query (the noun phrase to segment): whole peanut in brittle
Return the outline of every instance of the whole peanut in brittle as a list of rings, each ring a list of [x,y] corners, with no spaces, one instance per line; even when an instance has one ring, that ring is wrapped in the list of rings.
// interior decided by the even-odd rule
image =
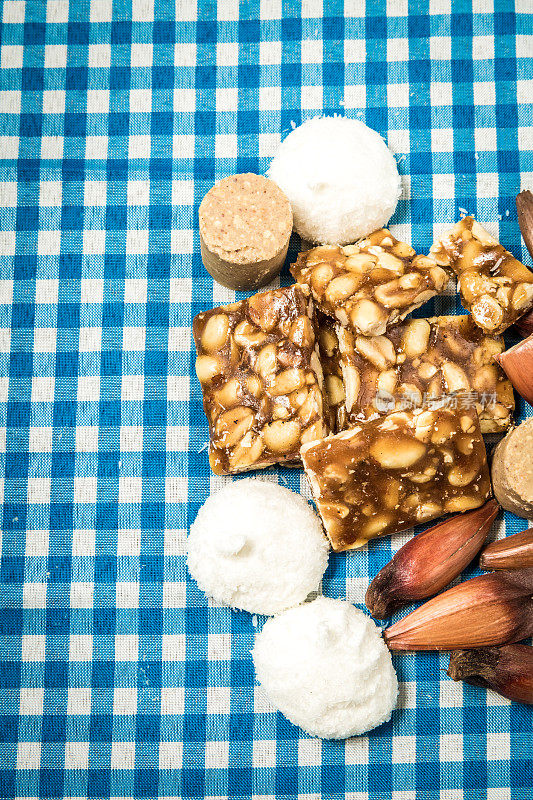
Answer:
[[[337,423],[332,429],[338,431],[393,410],[434,404],[435,399],[450,395],[449,402],[464,407],[474,407],[478,411],[482,433],[502,432],[511,425],[514,397],[511,383],[493,359],[505,349],[502,337],[485,335],[475,324],[470,315],[459,315],[407,320],[393,327],[384,335],[377,337],[357,336],[341,326],[319,316],[319,340],[331,417]],[[325,346],[329,347],[329,357],[325,357]]]
[[[219,475],[266,467],[272,464],[298,460],[301,444],[327,435],[322,393],[323,378],[315,338],[312,300],[301,286],[294,286],[257,294],[240,302],[199,313],[193,321],[193,334],[197,351],[196,372],[202,386],[204,409],[209,423],[210,439],[209,459],[212,470]]]
[[[481,506],[490,495],[490,480],[485,449],[475,409],[459,410],[447,407],[437,409],[390,413],[386,418],[378,418],[351,429],[302,446],[301,456],[317,507],[334,550],[338,551],[359,548],[372,538],[394,533],[450,512],[462,512]]]
[[[470,311],[476,324],[486,333],[501,334],[533,306],[533,272],[515,258],[472,217],[466,217],[454,225],[452,229],[440,236],[430,249],[430,256],[438,264],[446,268],[451,268],[457,275],[463,305]]]
[[[415,250],[404,242],[398,241],[387,229],[382,229],[352,245],[317,247],[300,253],[296,262],[290,269],[296,281],[309,286],[318,309],[327,315],[338,320],[343,326],[359,334],[370,336],[383,334],[390,326],[405,318],[409,313],[443,290],[448,281],[447,273],[428,257],[416,254]]]

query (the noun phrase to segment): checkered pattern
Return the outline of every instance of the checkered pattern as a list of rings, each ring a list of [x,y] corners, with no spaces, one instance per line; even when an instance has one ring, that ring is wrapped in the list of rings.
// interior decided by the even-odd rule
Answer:
[[[331,798],[415,800],[531,800],[532,770],[532,711],[445,678],[446,658],[431,654],[394,657],[402,689],[393,721],[365,737],[340,743],[312,740],[275,713],[254,683],[250,656],[255,622],[249,615],[211,606],[186,575],[185,532],[207,494],[225,482],[208,474],[206,451],[207,429],[192,368],[191,319],[197,311],[234,298],[234,293],[213,284],[201,265],[196,217],[199,201],[216,179],[237,171],[264,171],[282,136],[303,120],[323,111],[360,118],[385,135],[397,154],[405,191],[394,218],[394,232],[425,253],[440,224],[455,221],[461,209],[477,213],[514,253],[528,262],[516,221],[514,197],[520,186],[533,186],[531,6],[526,0],[456,0],[367,0],[284,2],[223,0],[218,4],[191,0],[3,0],[0,59],[0,440],[3,505],[0,611],[0,797],[5,798]],[[375,543],[369,551],[331,557],[323,592],[361,604],[368,581],[404,540],[401,536]],[[300,471],[269,471],[265,476],[306,492]],[[453,297],[436,301],[437,311],[460,307]],[[521,530],[526,523],[508,515],[507,531]]]

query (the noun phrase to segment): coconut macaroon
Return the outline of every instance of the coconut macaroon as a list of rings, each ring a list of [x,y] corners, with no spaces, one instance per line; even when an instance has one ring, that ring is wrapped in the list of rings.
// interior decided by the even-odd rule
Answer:
[[[189,572],[203,591],[217,602],[252,613],[271,615],[303,602],[310,593],[317,589],[327,566],[329,546],[318,518],[309,505],[302,497],[287,489],[276,484],[255,479],[245,479],[230,484],[208,498],[199,511],[188,538],[188,564]]]
[[[256,638],[252,653],[257,678],[272,704],[294,724],[302,728],[311,735],[323,738],[340,739],[362,734],[390,719],[397,700],[398,684],[390,654],[375,623],[367,616],[348,602],[320,597],[314,601],[289,610],[267,622]]]
[[[342,245],[351,243],[386,225],[394,211],[401,193],[401,183],[395,159],[380,135],[360,121],[341,117],[318,117],[310,120],[293,130],[283,141],[268,170],[268,175],[286,194],[292,206],[295,229],[303,239],[313,243]]]

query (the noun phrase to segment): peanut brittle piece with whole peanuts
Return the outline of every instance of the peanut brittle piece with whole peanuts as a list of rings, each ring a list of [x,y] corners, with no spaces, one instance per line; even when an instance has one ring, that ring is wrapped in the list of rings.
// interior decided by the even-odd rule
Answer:
[[[204,409],[209,423],[210,439],[209,459],[212,470],[217,474],[228,474],[298,460],[300,447],[306,442],[323,437],[328,432],[322,395],[323,379],[316,340],[313,303],[304,287],[293,286],[257,294],[247,299],[198,314],[193,321],[193,335],[197,350],[196,371],[202,387]]]
[[[336,424],[331,429],[338,431],[395,410],[433,405],[435,400],[446,397],[448,402],[464,407],[474,407],[478,412],[482,433],[504,432],[510,425],[514,408],[514,396],[511,383],[494,359],[505,347],[502,337],[484,334],[469,315],[459,315],[407,320],[389,329],[386,334],[374,337],[359,336],[323,317],[319,317],[319,341],[330,413]]]
[[[480,507],[490,495],[491,488],[485,448],[475,409],[459,410],[443,406],[437,409],[390,413],[387,417],[372,420],[348,430],[302,446],[301,456],[317,507],[334,550],[339,551],[359,548],[371,539],[400,531],[451,512],[461,512]]]
[[[456,223],[451,229],[440,236],[430,249],[430,257],[439,265],[452,270],[457,274],[462,303],[471,313],[475,323],[486,333],[500,334],[533,307],[533,272],[513,256],[472,217],[468,216]]]
[[[416,254],[415,250],[407,244],[398,240],[386,229],[381,229],[352,245],[341,246],[321,246],[300,253],[296,263],[291,266],[290,270],[296,281],[309,287],[318,310],[337,320],[345,327],[361,335],[381,335],[392,325],[404,319],[407,315],[437,294],[442,292],[448,281],[448,274],[430,258]]]

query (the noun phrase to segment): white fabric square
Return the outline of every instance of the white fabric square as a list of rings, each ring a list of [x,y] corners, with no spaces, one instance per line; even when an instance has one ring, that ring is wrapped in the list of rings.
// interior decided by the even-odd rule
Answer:
[[[494,35],[478,35],[472,37],[472,56],[475,61],[493,60],[494,56]],[[483,13],[489,13],[485,3],[484,6]],[[530,48],[528,55],[531,58],[531,50]],[[437,39],[441,37],[433,37]]]
[[[133,661],[137,662],[138,658],[138,647],[139,637],[135,634],[117,634],[115,637],[115,661]]]
[[[433,196],[437,199],[446,199],[453,198],[455,194],[455,176],[450,173],[445,174],[433,174]]]
[[[43,712],[44,694],[44,688],[35,688],[21,687],[19,694],[19,712],[21,716],[41,716]]]
[[[22,45],[6,45],[1,46],[0,64],[2,68],[15,69],[23,67],[23,57],[24,49]]]
[[[131,66],[134,67],[143,67],[141,68],[151,67],[153,63],[153,47],[152,43],[132,43],[131,48]]]
[[[154,0],[132,0],[132,21],[148,22],[154,20]]]
[[[60,255],[61,237],[61,230],[39,230],[38,235],[38,254],[43,256],[50,255]]]
[[[449,61],[451,58],[451,37],[438,35],[430,37],[429,41],[430,45],[430,57],[432,61]]]
[[[448,152],[453,152],[454,146],[453,128],[434,128],[431,132],[431,145],[433,153]]]
[[[7,114],[19,114],[21,109],[21,92],[17,90],[2,90],[0,93],[0,113]]]
[[[40,477],[42,478],[28,478],[27,487],[27,500],[28,504],[49,504],[50,500],[51,478]]]
[[[491,106],[495,105],[496,100],[495,93],[495,84],[489,81],[473,82],[473,90],[474,104],[477,106],[482,106],[486,105]],[[518,88],[519,81],[517,85]]]
[[[346,740],[345,745],[345,760],[347,764],[367,764],[369,756],[369,740],[368,736],[363,736],[359,737],[356,737]]]
[[[74,477],[74,483],[73,498],[75,503],[95,503],[97,498],[97,488],[98,482],[97,477],[93,476],[89,477]]]
[[[72,716],[88,716],[91,712],[91,687],[83,687],[75,688],[69,687],[68,691],[67,706],[67,715]],[[90,655],[88,659],[79,659],[82,660],[91,660]]]
[[[234,87],[229,88],[216,88],[216,111],[236,111],[238,106],[238,90]],[[260,87],[259,91],[260,95],[260,99],[259,103],[261,108],[261,93],[265,89]]]
[[[346,63],[364,63],[366,56],[366,41],[363,39],[348,39],[350,38],[344,40],[344,59]],[[345,86],[345,92],[349,87]]]
[[[321,64],[323,59],[323,43],[322,39],[311,39],[307,38],[302,40],[301,49],[301,59],[303,64]],[[346,41],[345,43],[345,55],[346,53]]]
[[[320,19],[323,14],[323,4],[322,0],[302,0],[301,7],[301,14],[302,18],[313,18]]]
[[[216,46],[216,60],[217,66],[234,66],[238,64],[238,44],[235,42],[218,42]]]
[[[83,278],[80,282],[80,302],[90,304],[99,304],[103,302],[104,290],[104,278]],[[101,332],[101,328],[93,328],[84,330],[96,330]]]
[[[431,105],[435,107],[444,106],[449,106],[453,105],[453,84],[450,82],[435,82],[437,81],[431,83],[430,89]]]
[[[41,742],[35,741],[19,741],[17,747],[17,761],[16,766],[17,770],[32,770],[37,771],[40,769],[41,751]]]
[[[34,345],[33,343],[34,352],[55,352],[56,348],[56,344],[57,328],[45,328],[35,327],[34,332]]]
[[[166,477],[165,482],[165,499],[167,503],[179,503],[186,502],[187,498],[188,490],[187,478],[183,477],[174,476],[172,477]]]
[[[170,278],[169,295],[169,299],[171,303],[180,303],[190,301],[192,290],[192,280],[189,278]],[[215,290],[217,284],[215,284],[212,290]]]
[[[78,385],[77,398],[78,402],[91,401],[98,401],[100,398],[100,376],[96,375],[90,376],[78,376]]]
[[[133,135],[129,137],[128,144],[128,155],[130,159],[139,158],[149,158],[151,150],[151,137],[148,135]]]
[[[103,89],[89,89],[87,92],[87,113],[96,113],[107,114],[109,110],[109,105],[110,95],[109,90]]]
[[[185,608],[187,604],[186,601],[186,585],[184,581],[166,581],[163,585],[163,608]]]
[[[187,452],[189,439],[189,430],[187,426],[167,426],[166,439],[166,448],[168,452]]]
[[[533,96],[533,80],[531,79],[523,80],[517,80],[517,99],[518,103],[522,103],[526,104],[530,103]],[[494,88],[493,84],[490,85]]]
[[[187,532],[183,529],[172,529],[166,528],[164,535],[164,549],[165,555],[179,556],[185,556],[187,552]]]
[[[127,202],[129,206],[148,206],[150,202],[150,183],[146,180],[129,180],[127,186]]]
[[[168,335],[168,348],[169,352],[188,352],[190,344],[191,334],[190,328],[182,326],[177,327],[170,327]]]
[[[186,651],[186,638],[185,634],[163,634],[162,639],[162,661],[181,662],[185,661]]]
[[[106,207],[107,203],[107,182],[100,180],[86,180],[84,184],[84,202],[85,206],[89,206]]]
[[[161,692],[161,714],[180,715],[183,713],[184,709],[185,700],[183,687],[162,687]]]
[[[119,581],[116,585],[116,604],[117,608],[133,608],[135,609],[139,607],[139,583],[135,581]]]
[[[46,453],[52,452],[53,432],[53,428],[49,427],[35,427],[31,426],[29,433],[29,442],[28,444],[29,452]]]
[[[63,155],[64,140],[62,136],[42,136],[41,141],[41,159],[61,159]]]
[[[259,61],[260,65],[275,65],[281,63],[281,41],[261,41],[259,45]]]
[[[24,662],[45,662],[46,639],[46,635],[22,635],[21,660]]]
[[[142,499],[142,477],[124,476],[126,477],[119,477],[119,502],[129,504],[136,503],[140,503]]]
[[[108,137],[103,135],[87,136],[85,140],[85,153],[86,159],[107,159],[108,143]]]
[[[39,189],[39,205],[42,207],[61,207],[62,203],[62,182],[58,181],[41,181]]]
[[[67,770],[71,769],[82,770],[87,770],[89,762],[89,750],[90,742],[85,742],[76,741],[74,742],[65,742],[65,755],[64,768]]]
[[[208,659],[213,661],[220,660],[231,660],[232,646],[231,635],[224,633],[210,633],[208,636],[207,645]]]
[[[138,529],[128,529],[120,528],[117,533],[117,555],[137,556],[140,554],[141,546],[141,531]]]
[[[152,93],[151,89],[134,89],[130,91],[130,113],[136,113],[143,112],[150,113],[152,110]]]
[[[474,131],[475,145],[476,152],[485,152],[483,151],[493,152],[497,152],[497,132],[495,128],[489,127],[481,127],[483,128],[476,127]]]
[[[365,108],[366,102],[366,87],[363,85],[354,85],[352,86],[345,86],[344,93],[344,104],[345,110]]]
[[[121,426],[120,433],[120,450],[126,452],[142,452],[143,448],[143,426]]]
[[[183,756],[183,742],[179,741],[173,742],[161,741],[159,744],[159,770],[177,770],[181,769]]]
[[[25,0],[4,0],[3,9],[2,20],[4,24],[9,23],[24,23],[25,19]]]
[[[129,229],[126,233],[126,254],[147,254],[149,251],[149,231],[146,229]]]
[[[97,426],[77,426],[76,431],[76,452],[98,452],[98,446],[99,430]]]
[[[93,636],[89,634],[71,634],[69,645],[69,660],[72,662],[87,662],[92,660],[93,650]]]
[[[44,90],[42,94],[43,98],[43,114],[64,114],[66,93],[64,90],[59,90]]]
[[[47,583],[31,582],[25,582],[23,588],[23,604],[24,608],[46,608],[47,587]]]
[[[91,0],[90,9],[90,22],[111,22],[112,18],[112,3],[107,0]]]
[[[394,764],[405,763],[413,763],[413,754],[416,753],[416,736],[406,735],[395,735],[392,739],[392,761]]]
[[[46,44],[45,49],[44,66],[47,68],[54,69],[65,68],[67,63],[67,44]]]
[[[174,48],[174,65],[179,66],[194,67],[196,63],[196,43],[192,43],[178,42]]]
[[[16,181],[2,181],[0,184],[0,207],[8,207],[15,208],[17,204],[17,189],[18,185]]]
[[[94,556],[96,553],[95,538],[95,531],[91,529],[74,529],[72,533],[72,556]]]
[[[191,206],[194,202],[194,182],[191,180],[172,180],[172,205],[182,205]]]
[[[122,401],[139,401],[144,399],[144,375],[122,375],[121,396]]]
[[[112,770],[133,770],[135,766],[135,741],[113,741],[111,748],[111,762],[110,766]]]
[[[19,145],[19,140],[18,136],[7,135],[5,136],[0,136],[0,151],[4,159],[14,159],[18,157]]]
[[[110,68],[111,59],[111,45],[106,43],[104,44],[90,44],[88,48],[88,63],[89,67],[94,67],[100,69]],[[132,53],[133,51],[134,44],[132,45]]]
[[[300,739],[298,742],[298,766],[321,766],[322,752],[322,742],[320,739],[312,738],[308,739]],[[266,743],[269,745],[267,756],[267,762],[264,766],[275,766],[275,741],[274,743],[273,753],[270,741]],[[269,763],[268,755],[272,754],[274,759],[273,763]],[[254,749],[254,764],[255,762],[255,747]]]
[[[463,738],[462,734],[442,734],[441,732],[439,743],[440,741],[440,748],[439,753],[440,761],[449,762],[463,762]],[[416,752],[416,747],[414,744],[412,752]]]
[[[90,581],[79,581],[71,583],[70,600],[70,605],[74,608],[92,608],[94,600],[94,583]]]
[[[237,158],[238,142],[238,138],[236,134],[216,134],[215,139],[215,157],[220,159],[225,158]]]
[[[176,376],[170,375],[167,379],[167,399],[170,401],[185,401],[189,396],[189,388],[190,380],[189,376]]]
[[[195,153],[195,136],[188,134],[175,134],[173,137],[173,157],[179,159],[193,158]]]
[[[206,741],[205,746],[205,768],[227,769],[229,762],[229,741]],[[254,743],[254,760],[255,758],[255,741]]]
[[[222,714],[229,714],[231,709],[231,692],[230,687],[222,686],[208,686],[206,689],[206,713],[215,715]]]
[[[114,690],[113,705],[113,714],[116,716],[135,716],[137,713],[137,689],[134,687],[116,687]]]
[[[138,303],[145,304],[147,299],[147,279],[143,278],[127,278],[124,282],[124,303]]]
[[[49,546],[49,530],[38,529],[40,530],[27,530],[26,533],[25,552],[26,556],[40,556],[44,557],[48,556]],[[45,594],[46,592],[46,584],[36,584],[39,586],[45,585]]]
[[[301,102],[302,108],[321,110],[323,106],[323,91],[322,86],[302,86],[301,91]]]

